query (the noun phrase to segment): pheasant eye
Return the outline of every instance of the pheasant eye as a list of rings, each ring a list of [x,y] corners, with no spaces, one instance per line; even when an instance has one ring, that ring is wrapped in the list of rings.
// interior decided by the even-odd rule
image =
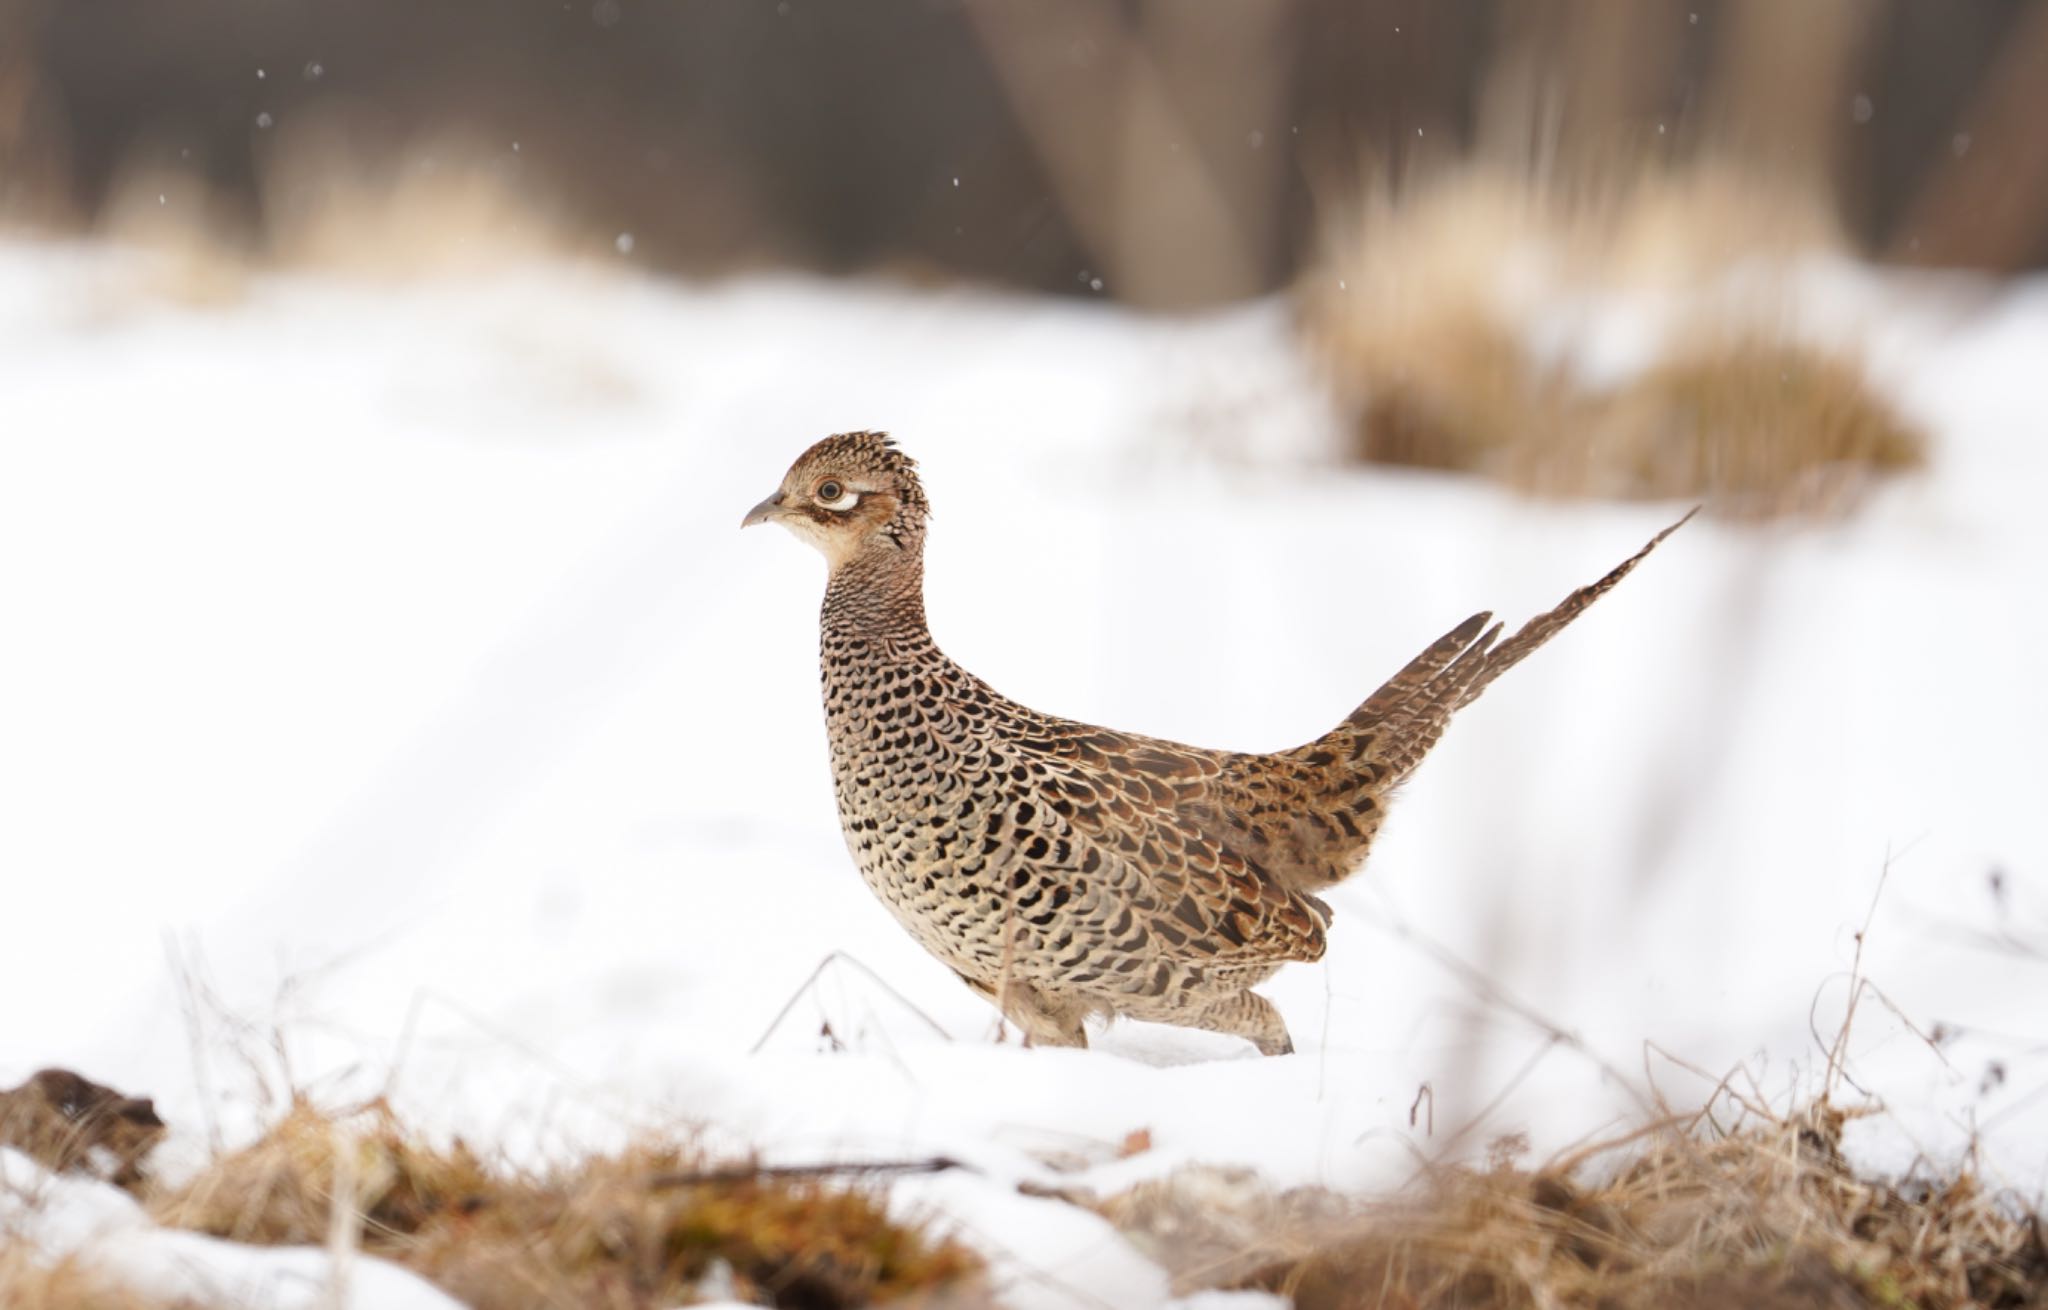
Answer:
[[[814,497],[821,506],[829,510],[841,511],[852,508],[858,499],[858,493],[848,490],[838,480],[828,479],[818,484],[814,492]]]

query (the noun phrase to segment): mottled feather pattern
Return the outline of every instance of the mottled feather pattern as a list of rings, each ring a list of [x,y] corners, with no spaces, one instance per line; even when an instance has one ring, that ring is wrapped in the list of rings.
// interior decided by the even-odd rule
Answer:
[[[929,507],[912,461],[879,432],[829,436],[798,459],[767,508],[833,560],[821,617],[821,677],[837,804],[850,853],[867,883],[913,936],[1041,1044],[1084,1045],[1087,1017],[1121,1015],[1242,1035],[1270,1054],[1291,1049],[1284,1022],[1268,1001],[1248,989],[1289,961],[1313,961],[1324,953],[1331,912],[1313,893],[1353,873],[1367,855],[1389,795],[1440,736],[1451,715],[1622,579],[1675,525],[1609,574],[1500,643],[1501,626],[1478,614],[1434,643],[1320,740],[1272,755],[1211,751],[1043,715],[1004,697],[939,651],[925,623],[921,559]],[[832,511],[817,492],[848,491],[857,503]]]

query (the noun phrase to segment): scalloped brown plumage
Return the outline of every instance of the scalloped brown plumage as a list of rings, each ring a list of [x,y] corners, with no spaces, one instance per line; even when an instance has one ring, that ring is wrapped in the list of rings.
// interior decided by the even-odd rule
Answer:
[[[1427,648],[1328,734],[1296,749],[1267,755],[1208,750],[1043,715],[1001,696],[937,649],[924,620],[922,562],[928,505],[912,461],[881,432],[852,432],[825,438],[797,459],[776,491],[742,522],[780,522],[821,550],[832,566],[822,612],[821,664],[829,743],[842,828],[862,877],[922,945],[998,1006],[1034,1043],[1084,1046],[1087,1017],[1120,1015],[1241,1035],[1270,1055],[1292,1050],[1283,1019],[1252,987],[1287,962],[1320,959],[1332,914],[1315,893],[1354,873],[1364,860],[1390,794],[1437,741],[1451,715],[1615,585],[1687,518],[1664,529],[1634,556],[1503,641],[1489,614],[1474,615]]]

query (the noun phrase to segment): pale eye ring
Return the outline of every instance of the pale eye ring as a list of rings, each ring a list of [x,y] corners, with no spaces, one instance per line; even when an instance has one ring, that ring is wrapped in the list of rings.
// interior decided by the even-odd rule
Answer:
[[[837,479],[827,479],[818,484],[814,492],[814,497],[821,507],[829,510],[840,511],[852,508],[860,498],[858,493],[846,488]]]

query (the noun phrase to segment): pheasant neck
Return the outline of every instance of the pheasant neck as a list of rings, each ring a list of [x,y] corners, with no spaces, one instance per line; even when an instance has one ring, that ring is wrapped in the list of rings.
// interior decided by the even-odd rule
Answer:
[[[827,644],[852,638],[884,641],[898,650],[932,646],[922,596],[923,568],[920,550],[889,547],[868,550],[842,563],[831,573],[822,608],[822,629]]]

